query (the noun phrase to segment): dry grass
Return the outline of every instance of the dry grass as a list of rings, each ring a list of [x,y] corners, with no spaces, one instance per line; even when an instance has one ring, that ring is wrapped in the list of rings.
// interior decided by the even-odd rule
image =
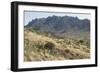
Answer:
[[[24,47],[25,45],[24,54],[24,61],[41,61],[56,60],[60,60],[75,59],[85,59],[90,58],[90,48],[84,44],[84,40],[83,42],[79,42],[79,40],[67,39],[59,39],[50,37],[43,35],[41,35],[37,33],[27,30],[25,30],[24,35],[25,35],[24,42],[25,42]],[[50,45],[45,47],[45,45],[49,42],[51,43],[55,46],[50,46]]]

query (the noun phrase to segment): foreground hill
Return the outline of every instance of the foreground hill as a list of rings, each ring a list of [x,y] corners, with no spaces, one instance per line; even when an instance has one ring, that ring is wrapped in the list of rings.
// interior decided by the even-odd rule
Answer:
[[[24,33],[25,37],[24,40],[24,45],[25,49],[24,50],[24,61],[47,61],[52,60],[50,61],[55,60],[65,60],[69,59],[67,60],[82,59],[86,59],[90,58],[90,49],[88,43],[88,41],[87,40],[79,39],[73,39],[65,38],[61,39],[63,38],[58,38],[49,34],[38,31],[34,30],[36,29],[30,28],[25,28]]]

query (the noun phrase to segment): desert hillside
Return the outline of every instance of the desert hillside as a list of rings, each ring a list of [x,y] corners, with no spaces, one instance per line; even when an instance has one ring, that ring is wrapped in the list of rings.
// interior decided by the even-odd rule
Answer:
[[[54,36],[51,33],[41,32],[35,29],[31,28],[27,27],[29,28],[25,28],[24,31],[24,48],[25,46],[24,51],[24,61],[45,61],[60,60],[65,60],[69,59],[67,60],[82,59],[86,59],[90,58],[90,48],[89,41],[88,41],[84,39],[79,38],[79,39],[66,38],[62,38]]]

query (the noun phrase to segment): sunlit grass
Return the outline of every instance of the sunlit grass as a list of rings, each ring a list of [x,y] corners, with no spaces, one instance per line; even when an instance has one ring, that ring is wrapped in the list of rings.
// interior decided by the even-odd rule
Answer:
[[[31,30],[30,28],[30,30],[26,29],[24,33],[25,36],[24,41],[24,61],[41,61],[56,60],[60,60],[75,59],[85,59],[90,58],[90,50],[89,46],[86,45],[87,41],[86,41],[82,39],[77,40],[77,39],[61,38],[62,39],[53,37],[50,34],[49,36],[42,33],[42,34],[37,31],[37,33],[35,30]]]

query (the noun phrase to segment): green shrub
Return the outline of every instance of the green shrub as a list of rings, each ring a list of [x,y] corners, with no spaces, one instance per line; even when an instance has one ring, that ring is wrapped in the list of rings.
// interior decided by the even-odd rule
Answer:
[[[76,44],[84,44],[84,40],[81,40],[81,39],[77,41]]]
[[[83,43],[85,42],[82,40],[77,41],[82,44]]]
[[[47,42],[44,46],[44,48],[49,49],[53,49],[55,46],[55,44],[51,42]]]

